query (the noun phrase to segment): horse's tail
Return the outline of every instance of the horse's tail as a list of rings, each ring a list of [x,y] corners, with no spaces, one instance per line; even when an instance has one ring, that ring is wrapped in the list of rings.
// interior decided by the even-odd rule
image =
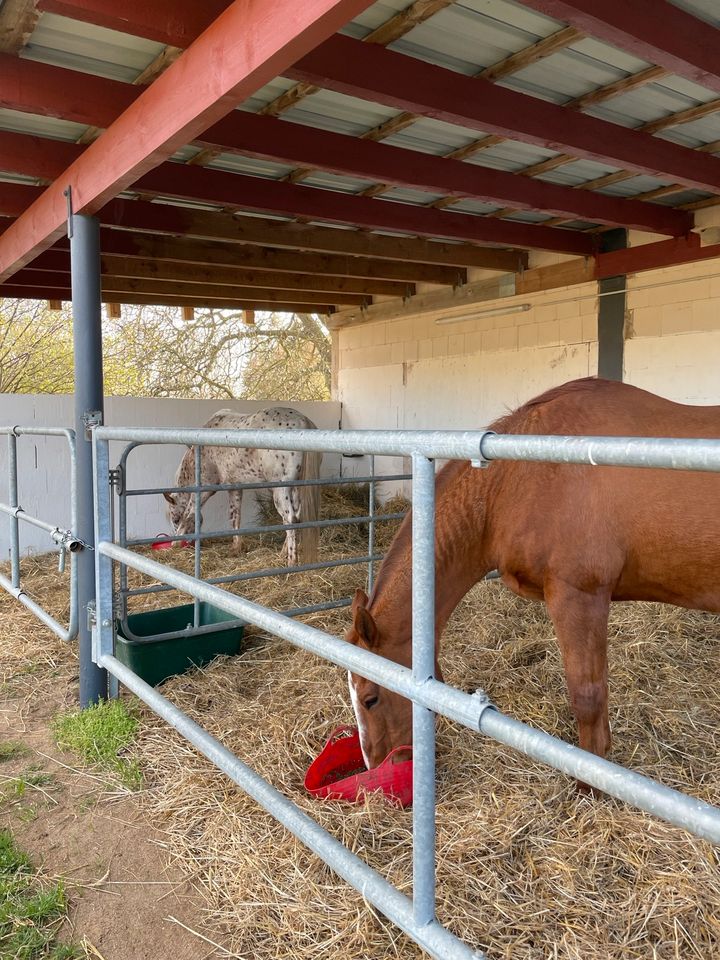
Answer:
[[[320,486],[316,484],[300,487],[300,518],[302,522],[314,521],[320,518]],[[299,531],[299,551],[301,563],[310,563],[318,560],[319,533],[319,527],[304,528]],[[305,480],[318,479],[320,475],[320,468],[322,460],[322,452],[303,452],[301,479]]]

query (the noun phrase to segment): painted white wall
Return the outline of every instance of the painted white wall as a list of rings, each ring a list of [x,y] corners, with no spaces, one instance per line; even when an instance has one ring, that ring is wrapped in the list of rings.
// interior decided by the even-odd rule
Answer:
[[[69,464],[66,442],[61,438],[27,436],[18,438],[19,502],[27,512],[55,525],[69,527]],[[133,427],[202,427],[218,409],[229,408],[241,413],[248,413],[274,405],[271,401],[182,400],[139,398],[108,398],[106,402],[106,424]],[[0,395],[0,425],[73,427],[73,396]],[[177,468],[186,447],[156,445],[140,447],[131,453],[128,462],[128,487],[141,488],[172,486]],[[170,531],[163,499],[159,496],[128,498],[128,532],[131,537],[146,537]],[[341,404],[337,402],[287,403],[307,416],[320,428],[335,429],[341,425]],[[206,529],[228,528],[227,495],[219,493],[202,510]],[[22,553],[43,553],[49,551],[50,539],[45,533],[22,522],[20,529]],[[0,500],[7,503],[7,442],[0,436]],[[9,518],[2,515],[0,519],[0,556],[6,558],[9,552]],[[322,476],[338,474],[341,458],[327,453],[323,459]],[[243,501],[243,522],[252,521],[254,513],[254,497],[248,492]],[[117,463],[124,444],[112,443],[111,461]]]

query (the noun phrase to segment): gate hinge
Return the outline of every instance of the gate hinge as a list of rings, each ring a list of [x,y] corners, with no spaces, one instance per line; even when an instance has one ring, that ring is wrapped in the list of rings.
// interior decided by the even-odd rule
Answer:
[[[97,622],[96,609],[96,602],[93,600],[88,602],[87,607],[87,627],[88,631],[92,632],[96,626]]]
[[[124,472],[122,466],[118,465],[118,466],[109,470],[108,475],[109,483],[110,487],[115,489],[117,494],[120,495],[124,493]]]
[[[92,440],[92,430],[94,427],[101,426],[103,422],[103,412],[100,410],[88,410],[83,413],[81,418],[85,429],[85,440]]]

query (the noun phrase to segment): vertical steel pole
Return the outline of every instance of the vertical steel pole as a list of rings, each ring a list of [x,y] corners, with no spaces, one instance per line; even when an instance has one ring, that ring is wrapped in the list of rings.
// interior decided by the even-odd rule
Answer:
[[[195,534],[201,533],[202,519],[201,515],[202,493],[198,488],[194,496],[195,528]],[[202,481],[202,447],[198,444],[195,448],[194,462],[195,466],[195,486],[199,488]],[[194,575],[197,579],[201,579],[201,540],[197,538],[194,542]],[[193,622],[196,629],[200,624],[200,600],[193,598]]]
[[[94,545],[92,444],[86,435],[88,424],[102,421],[103,405],[103,377],[101,309],[99,222],[94,217],[71,214],[69,220],[74,349],[75,395],[75,418],[77,455],[77,534],[86,544]],[[92,657],[92,636],[86,612],[89,604],[95,601],[94,551],[85,547],[78,558],[79,649],[80,671],[80,706],[85,707],[107,697],[107,674],[94,663]]]
[[[17,453],[17,437],[11,432],[8,436],[8,480],[9,506],[16,509],[19,505],[18,498]],[[10,518],[11,558],[11,580],[13,588],[19,589],[20,585],[20,559],[19,536],[19,520],[16,516]]]
[[[369,558],[368,567],[368,594],[371,594],[374,586],[374,563],[373,558],[375,546],[375,455],[370,455],[370,469],[371,479],[369,483],[369,505],[368,514],[369,518],[368,533],[368,554]]]
[[[412,673],[415,680],[422,683],[435,676],[435,483],[434,462],[416,453],[413,458],[412,525]],[[413,901],[415,922],[429,925],[435,918],[435,716],[433,711],[413,702]]]

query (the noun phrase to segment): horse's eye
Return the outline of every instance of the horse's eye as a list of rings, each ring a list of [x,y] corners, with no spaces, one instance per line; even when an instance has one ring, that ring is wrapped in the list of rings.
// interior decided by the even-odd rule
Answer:
[[[378,701],[378,697],[374,696],[369,698],[364,701],[364,705],[365,709],[369,710],[376,705]]]

